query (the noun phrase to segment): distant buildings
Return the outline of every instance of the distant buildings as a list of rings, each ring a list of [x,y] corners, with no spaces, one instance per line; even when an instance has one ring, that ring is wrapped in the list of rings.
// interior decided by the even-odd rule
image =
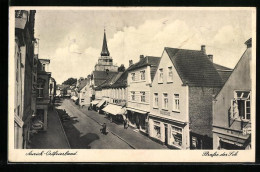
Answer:
[[[251,98],[252,82],[250,65],[252,60],[252,38],[245,42],[247,47],[246,51],[245,51],[231,74],[222,88],[217,94],[213,103],[213,148],[216,149],[250,149],[251,147]]]

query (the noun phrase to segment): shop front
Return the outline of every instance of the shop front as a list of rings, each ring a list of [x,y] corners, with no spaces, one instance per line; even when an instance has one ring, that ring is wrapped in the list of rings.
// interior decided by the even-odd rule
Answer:
[[[103,113],[103,110],[102,110],[106,105],[106,100],[102,99],[96,106],[96,108],[99,113]]]
[[[90,103],[93,110],[97,111],[97,104],[101,101],[99,100],[94,100]]]
[[[175,149],[188,149],[189,147],[189,132],[187,124],[184,122],[167,119],[163,118],[159,118],[153,115],[149,114],[149,136],[154,140],[158,142],[166,145],[170,148]]]
[[[129,125],[133,127],[134,128],[140,129],[138,130],[144,133],[147,134],[148,134],[148,112],[135,109],[131,108],[127,108],[127,116],[129,123]]]
[[[108,104],[105,108],[102,109],[106,115],[110,120],[111,122],[115,121],[114,122],[124,123],[123,122],[126,118],[125,114],[126,110],[124,107],[112,104]]]

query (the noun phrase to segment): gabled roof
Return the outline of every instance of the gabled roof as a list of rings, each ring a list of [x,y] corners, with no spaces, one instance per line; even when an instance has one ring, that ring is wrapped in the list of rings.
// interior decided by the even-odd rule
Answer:
[[[119,72],[115,75],[112,75],[106,80],[95,89],[98,90],[99,90],[103,88],[107,88],[111,87],[111,85],[115,83],[120,77],[123,73],[124,72]]]
[[[89,85],[89,79],[85,78],[87,79],[82,80],[79,84],[78,87],[78,91],[81,91],[88,83]]]
[[[218,64],[214,63],[213,62],[213,66],[218,70],[225,70],[232,71],[232,69]]]
[[[115,75],[117,75],[118,72],[114,72],[98,71],[93,71],[93,78],[95,86],[97,86],[101,84],[109,78],[110,78]]]
[[[153,81],[155,74],[161,59],[161,57],[147,56],[146,57],[142,59],[138,62],[134,64],[129,67],[128,71],[132,71],[140,68],[146,66],[151,66],[151,71],[150,69],[151,73],[150,72],[151,76],[151,80]]]
[[[113,88],[123,88],[127,87],[127,80],[129,69],[132,67],[130,66],[129,68],[125,70],[115,83],[110,86]]]
[[[207,55],[203,52],[198,50],[192,50],[182,49],[172,48],[166,47],[165,50],[169,56],[181,79],[183,83],[184,84],[188,84],[189,86],[208,87],[220,87],[223,85],[222,80],[216,69],[213,64],[209,59]]]
[[[227,80],[231,74],[233,70],[230,68],[228,68],[224,66],[217,64],[213,63],[213,64],[220,76],[222,80],[223,85]]]

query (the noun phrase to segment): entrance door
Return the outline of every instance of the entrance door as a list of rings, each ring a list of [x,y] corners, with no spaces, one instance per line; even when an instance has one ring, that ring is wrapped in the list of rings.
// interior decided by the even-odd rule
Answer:
[[[168,145],[168,125],[166,124],[164,124],[165,128],[165,145]]]

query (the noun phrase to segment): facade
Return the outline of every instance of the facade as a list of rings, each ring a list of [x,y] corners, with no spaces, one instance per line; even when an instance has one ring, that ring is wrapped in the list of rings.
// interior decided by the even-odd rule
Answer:
[[[159,63],[160,59],[159,57],[145,56],[147,57],[145,57],[141,54],[139,62],[136,63],[129,67],[131,67],[128,71],[128,77],[127,81],[128,87],[127,92],[128,90],[127,96],[128,94],[127,109],[127,117],[129,121],[129,125],[140,130],[141,132],[148,133],[148,114],[150,111],[150,92],[152,81],[153,79]]]
[[[32,10],[28,11],[24,10],[15,10],[15,52],[14,56],[15,66],[15,88],[14,117],[14,145],[16,149],[26,148],[29,141],[30,125],[32,115],[35,109],[35,101],[33,98],[33,93],[32,88],[36,78],[35,64],[38,60],[36,55],[34,53],[34,49],[36,40],[34,37],[34,31],[35,15],[36,11]]]
[[[46,59],[40,59],[38,64],[37,81],[37,87],[36,96],[37,100],[36,101],[36,113],[33,118],[33,126],[39,126],[34,124],[42,124],[42,126],[38,128],[36,129],[46,131],[47,129],[47,122],[48,122],[47,118],[48,114],[48,110],[50,103],[50,85],[51,73],[46,71],[46,66],[48,66],[50,62],[50,60]]]
[[[78,94],[79,104],[81,107],[84,106],[89,106],[90,104],[90,97],[89,97],[91,89],[90,88],[90,79],[88,78],[85,79],[80,81],[80,83],[77,88]]]
[[[171,148],[180,149],[212,149],[212,96],[217,93],[220,88],[223,84],[223,82],[214,65],[212,60],[206,55],[205,46],[201,46],[201,50],[191,50],[171,48],[166,47],[163,52],[159,65],[152,83],[150,101],[149,126],[149,136],[155,140],[163,143]]]
[[[252,40],[250,39],[244,43],[248,46],[246,50],[235,67],[232,73],[220,91],[216,96],[213,102],[213,149],[251,149],[251,105],[250,101],[251,97],[252,79],[250,74],[251,72],[250,66],[252,61]]]
[[[56,83],[55,79],[51,77],[49,83],[49,93],[51,105],[52,104],[56,103],[55,102],[56,88]]]

